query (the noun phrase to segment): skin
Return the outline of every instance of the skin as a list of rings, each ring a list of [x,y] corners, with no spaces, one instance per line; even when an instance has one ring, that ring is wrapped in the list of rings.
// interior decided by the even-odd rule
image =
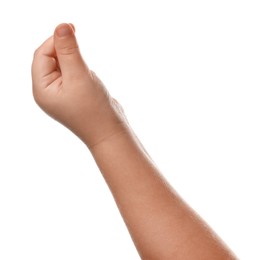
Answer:
[[[116,100],[112,98],[100,79],[86,65],[81,55],[75,35],[75,27],[71,24],[60,24],[55,30],[53,35],[42,44],[35,52],[32,67],[33,94],[37,103],[45,112],[68,128],[84,142],[92,154],[105,180],[109,187],[141,258],[150,260],[189,259],[215,260],[220,259],[238,259],[215,233],[179,195],[169,184],[162,175],[134,133],[125,116],[123,110]]]

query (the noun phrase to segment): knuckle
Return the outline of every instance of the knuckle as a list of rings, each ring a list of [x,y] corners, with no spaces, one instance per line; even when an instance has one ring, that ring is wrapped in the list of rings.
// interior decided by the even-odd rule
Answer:
[[[97,77],[96,73],[92,70],[89,69],[89,73],[90,77],[93,82],[97,82],[98,77]]]
[[[79,49],[77,45],[72,45],[74,46],[66,46],[59,48],[59,54],[61,55],[65,55],[65,56],[74,54],[74,53],[78,52]]]
[[[35,59],[38,55],[39,57],[40,52],[40,48],[37,48],[34,52],[33,56]]]
[[[124,114],[125,112],[122,106],[115,98],[111,98],[111,101],[113,106],[120,114]]]

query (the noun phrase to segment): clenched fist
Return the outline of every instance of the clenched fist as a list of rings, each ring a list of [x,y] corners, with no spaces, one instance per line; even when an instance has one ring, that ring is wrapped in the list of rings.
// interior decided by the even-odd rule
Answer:
[[[81,55],[75,35],[75,30],[73,24],[60,24],[55,30],[54,35],[47,39],[35,52],[32,67],[33,95],[38,105],[48,114],[56,120],[60,122],[82,139],[90,148],[106,139],[125,130],[127,125],[125,117],[120,106],[111,96],[103,84],[93,71],[91,71],[85,63]]]

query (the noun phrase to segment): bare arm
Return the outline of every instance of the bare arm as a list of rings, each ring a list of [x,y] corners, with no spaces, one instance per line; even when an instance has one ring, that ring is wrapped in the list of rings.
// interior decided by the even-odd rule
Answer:
[[[135,245],[142,259],[229,259],[237,259],[234,255],[213,231],[180,197],[166,181],[143,148],[128,124],[119,105],[113,100],[102,83],[93,72],[91,72],[81,57],[75,37],[73,27],[65,24],[57,28],[54,35],[50,38],[36,51],[32,67],[33,89],[35,99],[43,110],[70,129],[87,144],[111,191],[131,235]]]
[[[140,255],[144,259],[236,259],[226,246],[198,215],[187,205],[165,180],[134,136],[129,130],[115,135],[91,149],[93,155],[106,181],[109,186]]]

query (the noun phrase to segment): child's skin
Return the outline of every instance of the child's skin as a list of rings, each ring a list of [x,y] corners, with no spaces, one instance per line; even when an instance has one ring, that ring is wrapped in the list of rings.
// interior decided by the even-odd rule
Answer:
[[[166,181],[138,140],[127,122],[121,107],[111,96],[101,81],[88,67],[81,56],[75,36],[73,24],[61,24],[55,30],[54,35],[49,38],[36,50],[32,66],[33,95],[36,101],[43,110],[56,120],[63,124],[79,137],[87,146],[91,152],[112,193],[137,249],[142,259],[152,260],[189,259],[215,260],[220,259],[237,259],[230,250],[213,231],[180,197]]]

